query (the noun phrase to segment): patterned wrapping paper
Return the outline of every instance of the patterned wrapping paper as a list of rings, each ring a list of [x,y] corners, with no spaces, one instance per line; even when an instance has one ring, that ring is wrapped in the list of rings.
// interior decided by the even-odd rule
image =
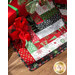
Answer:
[[[39,6],[39,7],[33,15],[31,15],[26,17],[29,23],[29,28],[30,26],[29,32],[31,36],[31,40],[27,42],[26,48],[28,49],[22,48],[22,43],[20,40],[16,41],[18,40],[14,40],[17,42],[13,43],[14,48],[18,53],[18,54],[21,58],[21,59],[25,64],[28,68],[28,69],[32,71],[39,67],[40,66],[53,58],[61,53],[67,49],[66,46],[67,48],[67,25],[66,25],[61,17],[60,12],[56,9],[52,1],[50,2],[53,4],[50,4],[54,6],[51,7],[51,9],[47,9],[47,7],[45,6]],[[39,11],[38,9],[40,8],[40,9]],[[45,8],[45,9],[41,9],[43,8]],[[44,13],[44,10],[46,10],[45,11]],[[43,10],[42,12],[41,10],[42,10]]]

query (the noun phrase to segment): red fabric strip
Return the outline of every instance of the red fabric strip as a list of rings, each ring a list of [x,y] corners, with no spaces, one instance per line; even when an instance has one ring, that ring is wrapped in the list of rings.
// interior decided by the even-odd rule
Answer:
[[[52,42],[54,40],[64,33],[68,31],[63,27],[61,27],[59,32],[59,30],[57,30],[51,34],[50,34],[47,36],[37,41],[41,41],[40,42],[33,44],[39,49],[45,45],[48,43]],[[51,38],[53,37],[56,36],[56,38],[52,40],[49,39],[53,39]],[[42,45],[43,43],[44,45]],[[62,28],[62,29],[61,30],[61,28]],[[46,44],[46,42],[47,42],[47,43]]]

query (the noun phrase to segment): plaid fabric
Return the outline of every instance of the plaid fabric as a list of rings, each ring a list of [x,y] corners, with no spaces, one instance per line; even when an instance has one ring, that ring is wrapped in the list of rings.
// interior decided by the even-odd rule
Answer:
[[[28,69],[32,71],[33,70],[34,70],[40,66],[56,56],[66,50],[67,34],[67,28],[66,24],[65,24],[63,19],[61,17],[59,10],[58,11],[51,0],[50,3],[51,8],[49,10],[46,5],[42,6],[39,5],[34,14],[26,17],[29,23],[29,27],[30,27],[29,31],[31,35],[31,40],[27,42],[26,47],[28,49],[22,48],[22,44],[21,40],[15,40],[15,43],[13,43],[14,49],[17,50],[18,54],[21,58],[21,59],[25,64],[28,68]]]

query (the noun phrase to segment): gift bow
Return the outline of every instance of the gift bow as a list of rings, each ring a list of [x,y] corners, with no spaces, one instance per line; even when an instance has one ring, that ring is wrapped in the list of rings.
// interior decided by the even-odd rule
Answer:
[[[16,40],[20,40],[18,39],[22,40],[22,42],[24,45],[25,47],[26,41],[29,41],[31,36],[30,37],[30,33],[28,31],[28,27],[29,29],[27,20],[23,17],[19,17],[17,18],[16,18],[14,23],[13,26],[15,27],[15,31],[11,34],[11,37],[13,41]]]

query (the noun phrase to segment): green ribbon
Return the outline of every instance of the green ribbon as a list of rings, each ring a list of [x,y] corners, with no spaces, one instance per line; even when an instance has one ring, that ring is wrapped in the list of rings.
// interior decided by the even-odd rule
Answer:
[[[16,11],[18,17],[19,12],[17,8],[9,4],[8,5],[9,7]]]

